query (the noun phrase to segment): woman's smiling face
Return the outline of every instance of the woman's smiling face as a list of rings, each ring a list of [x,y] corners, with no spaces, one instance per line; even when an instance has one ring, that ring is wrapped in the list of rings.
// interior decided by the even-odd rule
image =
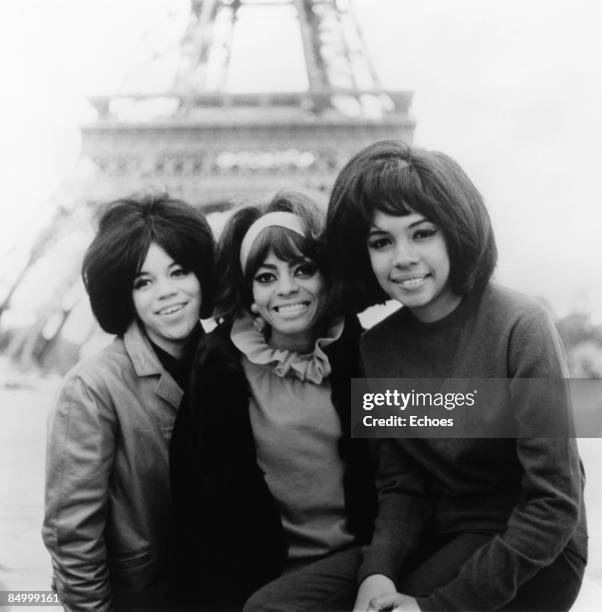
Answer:
[[[414,212],[403,216],[393,216],[377,211],[374,216],[368,236],[367,245],[372,268],[378,283],[388,295],[410,309],[417,318],[424,322],[431,322],[442,318],[451,312],[460,303],[460,297],[452,293],[449,282],[450,262],[444,236],[437,226],[422,215]]]
[[[179,358],[189,336],[199,321],[199,314],[201,306],[201,289],[199,281],[193,272],[185,269],[176,262],[157,243],[151,243],[144,261],[134,280],[132,291],[132,297],[136,313],[148,336],[155,344],[175,357]]]
[[[270,251],[265,259],[254,274],[252,287],[255,311],[271,326],[270,344],[275,347],[297,349],[304,347],[310,348],[323,310],[325,283],[322,275],[313,261],[309,259],[303,259],[285,262]]]

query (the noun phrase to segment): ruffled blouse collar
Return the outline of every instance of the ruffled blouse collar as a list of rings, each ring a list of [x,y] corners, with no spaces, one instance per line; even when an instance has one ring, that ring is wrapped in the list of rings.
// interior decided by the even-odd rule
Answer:
[[[342,317],[336,319],[324,337],[317,339],[312,352],[303,354],[290,350],[273,348],[269,346],[263,334],[255,329],[251,315],[245,315],[234,322],[231,332],[231,339],[234,344],[251,363],[270,368],[273,373],[279,377],[292,376],[304,381],[320,384],[331,372],[331,366],[324,350],[328,345],[340,338],[343,331],[344,321]]]

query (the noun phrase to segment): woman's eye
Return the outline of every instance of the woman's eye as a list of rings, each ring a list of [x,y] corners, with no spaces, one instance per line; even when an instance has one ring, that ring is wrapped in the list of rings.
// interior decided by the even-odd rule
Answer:
[[[436,234],[438,230],[433,228],[423,228],[425,229],[420,229],[415,231],[413,235],[413,238],[418,240],[422,240],[423,239],[428,238]]]
[[[141,289],[149,285],[151,281],[150,280],[149,278],[139,278],[134,280],[133,288],[134,290]]]
[[[380,250],[386,247],[391,244],[391,240],[388,238],[383,237],[379,238],[373,238],[368,241],[368,248],[374,250]]]
[[[295,269],[294,274],[299,277],[306,278],[311,277],[316,274],[317,270],[317,266],[313,263],[306,263],[298,265]]]
[[[186,275],[190,274],[190,270],[181,267],[177,267],[173,269],[172,270],[172,276],[179,277],[188,276]]]
[[[266,284],[273,281],[275,278],[273,274],[271,273],[265,272],[259,274],[255,276],[254,280],[259,283],[262,284]]]

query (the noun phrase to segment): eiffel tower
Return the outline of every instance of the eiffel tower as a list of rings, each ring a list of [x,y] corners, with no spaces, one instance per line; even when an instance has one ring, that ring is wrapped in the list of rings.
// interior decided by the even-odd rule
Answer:
[[[414,122],[407,116],[412,93],[384,91],[370,62],[351,0],[191,0],[188,24],[179,48],[179,61],[169,89],[153,95],[134,90],[89,98],[98,113],[98,120],[82,128],[82,155],[92,161],[103,198],[109,192],[116,197],[134,189],[157,186],[200,207],[219,207],[234,199],[257,197],[272,193],[281,186],[301,185],[328,191],[338,170],[359,148],[378,139],[396,136],[412,141]],[[307,87],[304,91],[265,93],[233,93],[226,90],[237,28],[247,16],[260,10],[295,16],[302,45]],[[169,108],[169,115],[145,121],[120,120],[115,110],[125,105],[147,107],[159,101]],[[92,188],[88,197],[95,197]]]
[[[412,94],[406,91],[386,91],[381,85],[368,54],[351,0],[191,0],[186,25],[172,55],[177,58],[162,87],[152,91],[136,76],[157,74],[165,63],[161,53],[154,53],[144,69],[133,70],[117,93],[89,97],[89,101],[96,110],[97,119],[81,127],[82,143],[79,165],[54,199],[64,203],[51,226],[40,237],[22,277],[61,239],[78,229],[91,233],[94,217],[101,203],[139,191],[159,188],[209,212],[227,209],[235,202],[267,197],[284,186],[302,186],[328,192],[340,167],[363,146],[382,138],[399,137],[411,143],[415,124],[408,115]],[[306,86],[294,91],[234,92],[228,86],[237,31],[259,13],[289,20],[301,51]],[[7,351],[23,364],[49,361],[77,299],[66,300],[57,312],[56,297],[47,307],[38,309],[38,322]],[[0,307],[0,313],[9,306],[16,285]],[[78,283],[79,265],[73,265],[72,284]],[[54,331],[40,340],[39,330],[50,326]],[[62,279],[60,292],[69,294],[69,280]],[[163,27],[171,27],[168,19]]]

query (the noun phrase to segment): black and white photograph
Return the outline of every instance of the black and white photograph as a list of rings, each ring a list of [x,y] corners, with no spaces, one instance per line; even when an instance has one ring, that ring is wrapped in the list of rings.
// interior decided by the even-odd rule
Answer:
[[[602,119],[601,3],[592,0],[3,0],[0,4],[0,104],[2,187],[0,202],[0,612],[21,609],[243,612],[597,611],[602,600]]]

